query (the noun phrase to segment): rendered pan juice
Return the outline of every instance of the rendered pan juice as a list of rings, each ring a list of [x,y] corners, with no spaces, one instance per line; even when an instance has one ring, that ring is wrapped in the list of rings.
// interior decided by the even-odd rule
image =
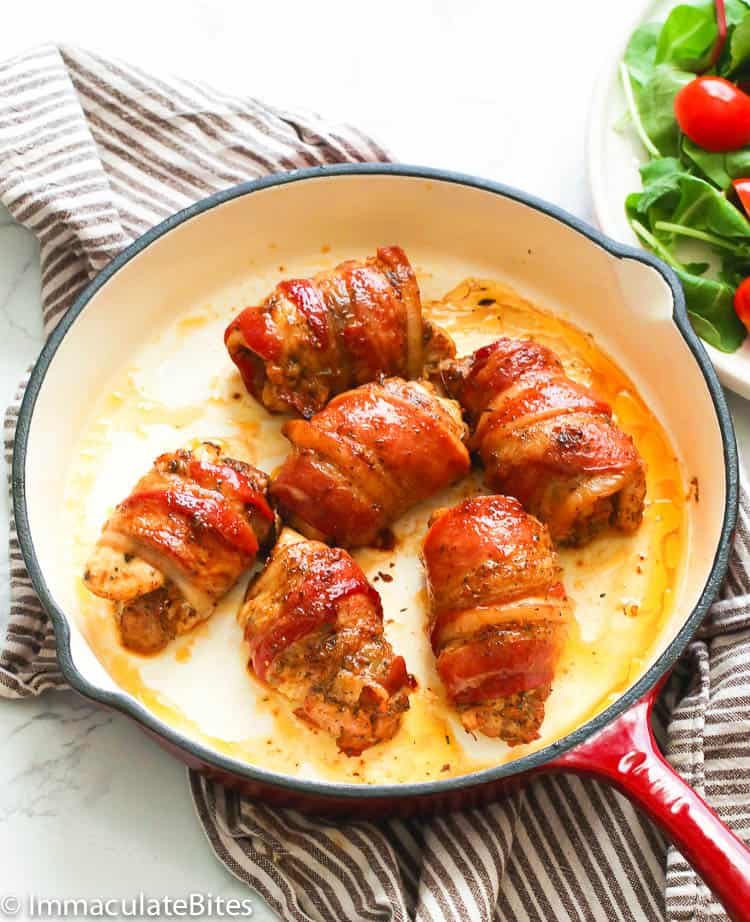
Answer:
[[[78,622],[93,651],[117,684],[165,722],[223,753],[261,767],[297,777],[364,783],[393,783],[451,777],[499,764],[539,749],[565,735],[613,702],[643,671],[672,615],[687,538],[687,503],[694,499],[667,436],[625,375],[585,332],[526,301],[503,283],[469,278],[436,301],[459,275],[416,267],[427,313],[454,336],[459,356],[501,336],[532,337],[558,352],[570,376],[590,385],[612,405],[617,422],[633,437],[648,466],[648,496],[643,525],[633,537],[607,532],[583,549],[562,549],[563,580],[574,603],[574,620],[537,741],[516,747],[466,733],[444,699],[426,632],[426,594],[418,554],[431,511],[483,490],[480,471],[414,509],[395,525],[396,545],[392,550],[357,550],[354,555],[383,598],[386,635],[419,682],[398,735],[353,759],[340,754],[332,740],[295,717],[286,701],[251,678],[246,667],[248,655],[236,617],[248,580],[243,580],[223,601],[211,619],[152,658],[131,654],[120,645],[110,603],[86,591],[82,578],[85,562],[106,518],[159,453],[204,440],[222,443],[227,453],[272,472],[284,459],[289,445],[279,432],[285,418],[271,416],[247,395],[223,345],[223,329],[241,307],[259,302],[282,276],[307,274],[332,266],[350,254],[331,254],[326,247],[314,265],[275,268],[229,284],[205,303],[187,304],[178,318],[157,329],[127,367],[115,370],[111,385],[95,404],[78,446],[77,459],[67,474],[65,493],[66,532],[71,535],[67,563]]]

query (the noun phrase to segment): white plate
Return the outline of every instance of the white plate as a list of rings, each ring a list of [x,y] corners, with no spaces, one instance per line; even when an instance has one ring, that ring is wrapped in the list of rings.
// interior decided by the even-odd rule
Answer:
[[[604,232],[618,241],[636,246],[641,244],[628,224],[624,209],[625,198],[629,193],[640,190],[641,182],[638,167],[649,158],[632,128],[616,129],[616,125],[626,110],[626,103],[619,75],[619,66],[632,32],[641,24],[652,21],[664,21],[670,9],[677,5],[676,0],[650,0],[643,8],[629,30],[621,36],[596,87],[589,119],[587,146],[588,173],[597,223]],[[750,400],[750,336],[736,353],[726,354],[703,342],[723,385]]]

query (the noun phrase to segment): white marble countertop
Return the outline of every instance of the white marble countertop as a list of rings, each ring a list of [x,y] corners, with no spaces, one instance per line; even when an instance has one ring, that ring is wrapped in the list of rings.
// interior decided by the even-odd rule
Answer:
[[[68,42],[119,56],[150,69],[178,73],[281,104],[307,107],[369,128],[399,159],[477,173],[531,191],[591,220],[592,215],[585,174],[584,136],[589,98],[598,71],[641,7],[639,0],[606,4],[596,0],[539,0],[534,6],[502,0],[382,0],[377,5],[328,0],[314,4],[298,0],[261,4],[223,0],[132,0],[115,12],[92,0],[27,0],[5,16],[0,36],[0,60],[44,41]],[[0,828],[4,845],[0,892],[57,897],[183,896],[192,892],[245,898],[247,891],[214,860],[193,813],[183,767],[151,742],[126,718],[98,710],[70,693],[21,702],[0,702]],[[38,255],[34,239],[0,210],[0,403],[5,404],[41,345]],[[750,448],[750,408],[744,400],[728,395],[741,445]],[[7,564],[0,534],[0,626],[7,613]],[[0,533],[5,528],[7,499],[0,492]],[[256,897],[256,919],[271,917]]]

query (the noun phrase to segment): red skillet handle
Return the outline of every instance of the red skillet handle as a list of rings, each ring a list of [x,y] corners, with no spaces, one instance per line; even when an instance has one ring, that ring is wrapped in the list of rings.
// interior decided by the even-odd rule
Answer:
[[[650,714],[660,686],[656,686],[648,695],[592,738],[554,761],[552,768],[596,777],[607,781],[631,799],[658,825],[723,904],[728,916],[735,922],[747,922],[750,917],[750,849],[724,825],[717,815],[694,790],[681,779],[661,755],[651,730]]]

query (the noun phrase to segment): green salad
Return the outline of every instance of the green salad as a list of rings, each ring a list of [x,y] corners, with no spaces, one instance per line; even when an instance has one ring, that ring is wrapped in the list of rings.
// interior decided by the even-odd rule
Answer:
[[[632,34],[620,69],[631,121],[650,159],[640,169],[643,190],[628,195],[625,205],[628,219],[640,241],[674,268],[682,284],[692,325],[703,340],[726,353],[737,350],[747,335],[746,322],[750,327],[750,280],[750,234],[750,97],[744,90],[750,90],[750,0],[718,0],[714,3],[681,4],[672,9],[665,22],[644,24]]]

